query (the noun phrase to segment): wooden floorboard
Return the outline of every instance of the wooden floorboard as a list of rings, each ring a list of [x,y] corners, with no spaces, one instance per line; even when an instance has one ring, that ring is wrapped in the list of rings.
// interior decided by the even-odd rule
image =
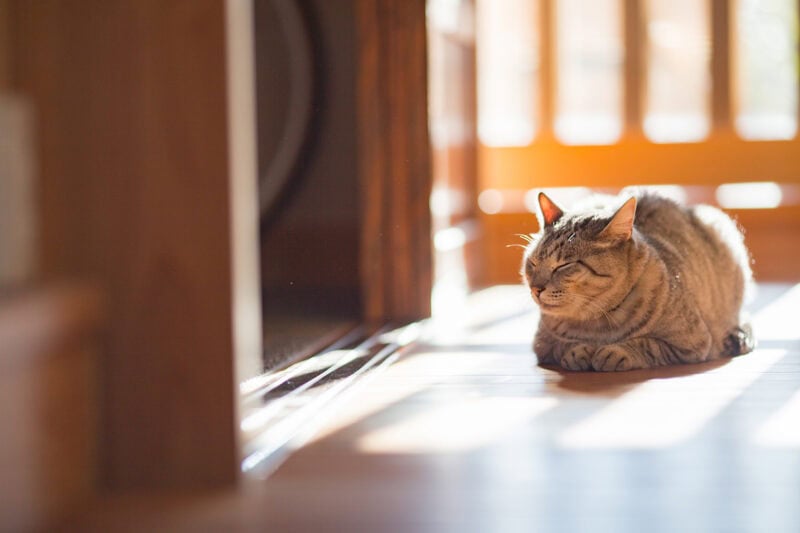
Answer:
[[[146,508],[170,509],[166,512],[136,513],[135,526],[168,526],[170,530],[481,532],[531,531],[686,532],[798,532],[800,523],[800,286],[764,285],[750,306],[760,346],[754,353],[722,362],[616,374],[558,372],[537,367],[529,348],[537,316],[520,287],[495,287],[474,295],[468,307],[455,308],[452,320],[439,319],[427,338],[402,355],[397,362],[364,379],[344,401],[327,413],[321,430],[266,479],[250,479],[237,494],[193,496],[174,506],[148,496]],[[98,529],[121,524],[119,517],[136,505],[112,502],[88,522]]]

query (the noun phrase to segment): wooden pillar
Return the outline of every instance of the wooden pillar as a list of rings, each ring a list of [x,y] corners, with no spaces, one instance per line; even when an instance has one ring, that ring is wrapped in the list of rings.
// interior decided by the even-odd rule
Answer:
[[[724,133],[731,132],[731,74],[730,17],[730,0],[711,0],[711,40],[712,44],[711,67],[712,80],[711,101],[712,125],[714,130]]]
[[[43,237],[43,269],[46,277],[85,277],[99,281],[108,293],[108,333],[101,365],[102,465],[106,483],[112,487],[213,485],[234,483],[238,472],[236,360],[245,348],[257,350],[261,331],[240,329],[242,313],[251,313],[251,323],[260,324],[257,305],[240,300],[248,287],[258,295],[257,267],[241,263],[256,260],[257,230],[255,215],[255,176],[246,176],[254,166],[252,150],[231,151],[230,128],[243,128],[242,113],[229,106],[230,90],[242,94],[227,78],[226,0],[148,0],[18,1],[14,5],[15,60],[12,75],[16,88],[31,98],[37,113]],[[253,235],[252,244],[241,238],[243,233]]]
[[[357,13],[359,30],[358,43],[357,105],[359,166],[362,187],[361,260],[362,287],[366,319],[419,319],[429,314],[432,273],[429,200],[431,184],[431,167],[427,114],[427,65],[425,0],[359,0]]]
[[[646,48],[643,37],[643,30],[645,23],[642,11],[641,0],[625,0],[622,4],[623,10],[623,31],[625,56],[624,79],[624,135],[628,137],[642,136],[643,95],[644,89],[643,78],[645,74],[645,67],[644,56]]]
[[[0,0],[0,91],[4,91],[9,90],[11,74],[11,22],[10,18],[11,14],[11,0]]]
[[[555,12],[556,7],[553,0],[541,0],[539,5],[540,12],[539,16],[540,74],[540,117],[541,121],[539,138],[549,140],[554,138],[557,96],[557,42]]]

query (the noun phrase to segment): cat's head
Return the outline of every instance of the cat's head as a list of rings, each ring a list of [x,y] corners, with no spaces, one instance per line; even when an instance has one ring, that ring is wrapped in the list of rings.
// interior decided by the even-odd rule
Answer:
[[[632,240],[636,203],[636,198],[627,199],[616,211],[593,208],[564,213],[544,192],[538,196],[540,211],[540,231],[532,237],[525,251],[523,263],[524,280],[542,313],[581,320],[596,318],[608,311],[618,292],[629,286],[627,278],[631,269],[629,251]]]

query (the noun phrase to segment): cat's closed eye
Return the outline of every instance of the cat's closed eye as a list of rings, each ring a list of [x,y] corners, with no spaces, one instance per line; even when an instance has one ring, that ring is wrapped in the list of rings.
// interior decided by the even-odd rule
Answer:
[[[578,264],[577,262],[569,262],[561,264],[554,269],[554,272],[565,271],[567,271]]]

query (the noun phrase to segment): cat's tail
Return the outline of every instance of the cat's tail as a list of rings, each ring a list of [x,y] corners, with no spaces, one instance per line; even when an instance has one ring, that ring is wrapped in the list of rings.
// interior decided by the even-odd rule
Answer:
[[[726,336],[723,341],[723,356],[732,357],[745,354],[754,350],[756,344],[751,325],[747,322],[732,329]]]

